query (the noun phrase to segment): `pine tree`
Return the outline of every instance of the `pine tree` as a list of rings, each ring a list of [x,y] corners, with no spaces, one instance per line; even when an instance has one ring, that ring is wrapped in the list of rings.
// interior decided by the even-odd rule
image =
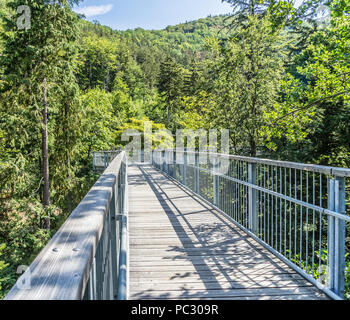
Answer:
[[[179,100],[182,94],[183,87],[184,83],[184,72],[182,68],[171,58],[167,58],[161,65],[160,70],[160,75],[158,87],[159,91],[161,94],[165,103],[165,108],[167,112],[167,125],[170,125],[173,113],[175,113],[177,109]]]
[[[72,5],[79,2],[78,0],[11,0],[6,4],[14,13],[20,5],[28,5],[31,10],[31,29],[18,29],[17,24],[17,16],[13,16],[5,20],[3,35],[5,39],[4,49],[1,59],[1,63],[4,67],[4,73],[2,93],[3,102],[1,111],[4,115],[1,125],[10,144],[9,145],[15,155],[14,163],[18,157],[23,158],[31,170],[34,162],[40,161],[42,174],[34,171],[34,176],[42,176],[43,184],[42,205],[47,209],[50,205],[49,147],[50,143],[50,133],[64,131],[66,138],[70,129],[74,132],[74,128],[70,127],[74,122],[74,104],[78,89],[74,87],[73,66],[74,50],[72,44],[76,41],[78,17],[71,9]],[[64,116],[57,122],[51,121],[51,115],[62,113],[65,109]],[[50,228],[50,218],[45,218],[43,222],[43,228]],[[68,148],[72,149],[72,141],[69,137],[65,143]],[[58,138],[57,143],[63,143]],[[63,156],[67,159],[68,155]]]
[[[271,19],[277,27],[284,24],[295,25],[297,21],[306,21],[313,22],[313,20],[317,15],[317,10],[322,4],[326,4],[330,2],[329,0],[276,0],[222,0],[222,2],[226,2],[231,4],[233,9],[233,15],[234,19],[232,24],[237,25],[248,19],[248,16],[255,15],[262,18],[269,14]]]
[[[217,113],[218,125],[231,130],[236,150],[249,149],[249,155],[255,157],[259,144],[263,141],[262,130],[266,124],[265,115],[274,110],[274,106],[278,103],[281,81],[283,73],[283,49],[282,39],[279,32],[274,31],[268,17],[262,20],[256,16],[248,16],[248,25],[237,28],[236,32],[221,49],[221,59],[217,72],[218,77],[215,82],[214,90],[219,101]]]

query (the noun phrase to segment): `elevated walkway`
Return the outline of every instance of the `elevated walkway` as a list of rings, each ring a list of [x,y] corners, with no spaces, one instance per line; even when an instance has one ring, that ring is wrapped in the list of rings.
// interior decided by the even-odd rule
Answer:
[[[173,180],[169,179],[150,165],[132,165],[128,169],[129,198],[130,276],[130,299],[251,299],[283,299],[304,300],[327,299],[326,295],[322,293],[310,283],[239,228],[227,217]]]

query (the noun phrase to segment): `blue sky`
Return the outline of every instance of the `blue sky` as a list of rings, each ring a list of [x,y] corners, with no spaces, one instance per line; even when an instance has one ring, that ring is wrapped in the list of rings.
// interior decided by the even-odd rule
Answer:
[[[106,25],[119,30],[133,29],[139,27],[146,29],[162,29],[169,25],[173,25],[205,17],[209,15],[217,15],[231,12],[232,10],[228,3],[222,3],[221,0],[84,0],[76,10],[81,13],[84,13],[89,21],[98,20],[101,24]]]

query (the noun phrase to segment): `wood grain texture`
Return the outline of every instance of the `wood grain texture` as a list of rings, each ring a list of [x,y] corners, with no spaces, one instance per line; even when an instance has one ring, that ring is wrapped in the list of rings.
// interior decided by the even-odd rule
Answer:
[[[226,217],[177,183],[169,179],[149,165],[135,165],[129,167],[129,194],[130,292],[129,299],[147,300],[152,299],[197,299],[282,300],[310,300],[327,299],[329,298],[283,262],[237,227]]]

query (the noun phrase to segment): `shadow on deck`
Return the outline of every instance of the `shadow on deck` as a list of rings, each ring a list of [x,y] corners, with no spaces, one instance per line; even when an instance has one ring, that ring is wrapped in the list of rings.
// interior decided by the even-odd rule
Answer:
[[[176,182],[169,179],[150,165],[134,165],[129,167],[129,223],[130,237],[130,292],[129,299],[250,299],[327,299],[326,295],[321,292],[301,276],[240,229],[229,219]]]

